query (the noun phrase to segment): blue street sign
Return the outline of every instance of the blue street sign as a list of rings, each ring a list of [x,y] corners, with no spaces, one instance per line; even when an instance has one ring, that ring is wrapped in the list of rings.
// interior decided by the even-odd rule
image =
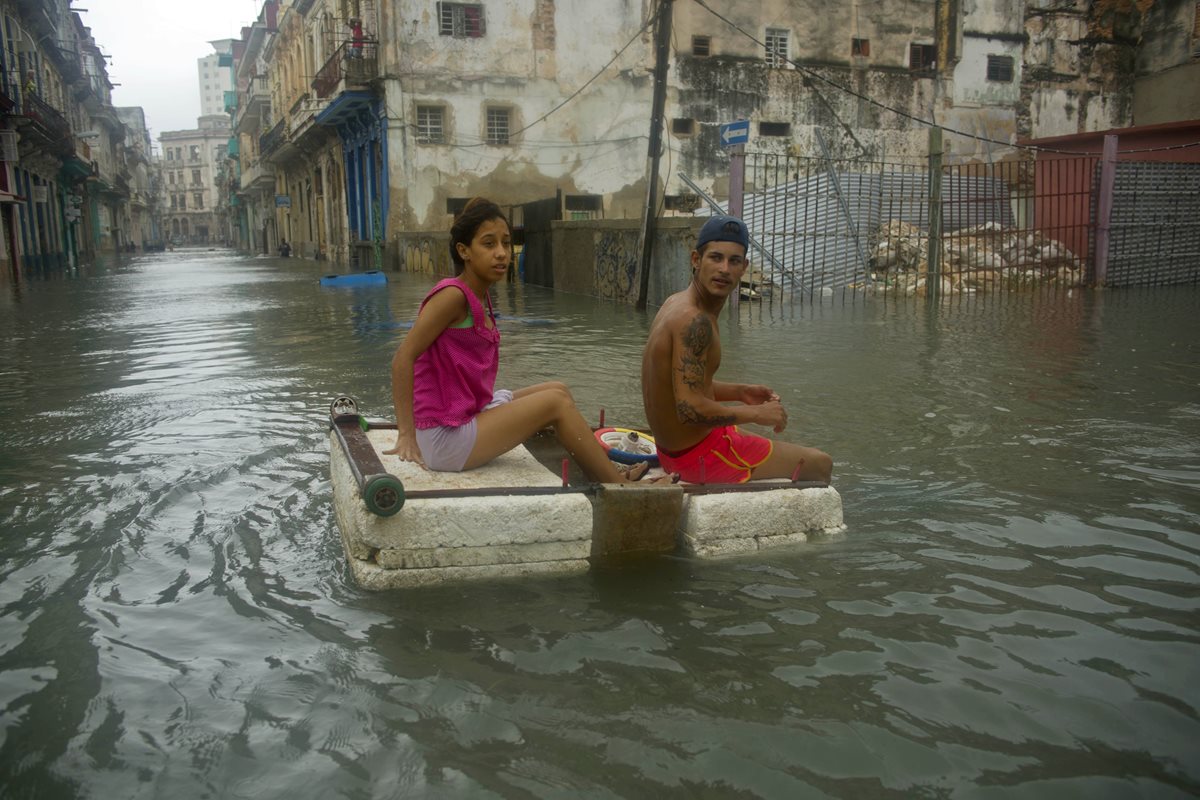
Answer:
[[[748,141],[749,131],[749,120],[738,120],[734,122],[720,125],[720,137],[722,146],[731,146],[740,144],[744,144]]]

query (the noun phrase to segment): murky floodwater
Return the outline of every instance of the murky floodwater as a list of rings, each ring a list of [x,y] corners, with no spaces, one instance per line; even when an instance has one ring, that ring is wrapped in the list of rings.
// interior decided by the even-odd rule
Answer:
[[[763,312],[725,335],[725,379],[764,379],[781,393],[793,416],[787,437],[831,451],[849,528],[845,538],[737,561],[668,560],[631,572],[370,595],[349,581],[331,511],[324,418],[332,395],[354,392],[368,414],[390,417],[387,362],[430,281],[399,274],[385,290],[321,290],[317,264],[182,251],[6,287],[0,302],[0,787],[3,798],[382,797],[940,796],[1169,797],[1200,793],[1200,292],[1193,288],[954,303],[939,310],[890,302]],[[603,405],[612,424],[642,422],[636,365],[648,319],[634,310],[534,289],[501,288],[503,385],[564,377],[593,422]]]

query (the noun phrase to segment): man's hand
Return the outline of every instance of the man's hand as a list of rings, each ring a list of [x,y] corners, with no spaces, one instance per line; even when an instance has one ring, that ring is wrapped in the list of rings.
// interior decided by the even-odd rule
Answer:
[[[396,443],[394,447],[382,452],[387,455],[396,455],[403,461],[414,462],[424,468],[425,466],[414,433],[410,432],[406,433],[402,432],[398,434]]]
[[[758,405],[758,414],[755,422],[760,425],[772,427],[775,433],[780,433],[786,428],[788,420],[787,412],[776,397]]]
[[[781,398],[768,387],[763,385],[741,385],[738,399],[743,403],[749,405],[758,405],[769,402],[779,402]]]

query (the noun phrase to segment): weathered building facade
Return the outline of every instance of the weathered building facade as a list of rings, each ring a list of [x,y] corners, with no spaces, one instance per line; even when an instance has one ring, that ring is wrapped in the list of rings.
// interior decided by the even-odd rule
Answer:
[[[89,30],[63,0],[0,2],[0,185],[0,215],[4,243],[0,256],[10,268],[74,266],[100,253],[121,250],[137,242],[130,230],[131,165],[140,158],[136,145],[131,153],[126,140],[128,130],[113,108],[105,63]]]
[[[679,176],[721,198],[728,190],[729,157],[719,138],[720,125],[744,118],[750,122],[749,148],[762,153],[883,159],[927,156],[929,127],[946,129],[946,155],[951,162],[990,162],[1018,157],[1017,140],[1131,125],[1137,107],[1149,116],[1173,113],[1154,110],[1157,77],[1175,70],[1191,76],[1195,61],[1196,4],[1175,0],[1070,0],[887,0],[883,3],[776,0],[750,4],[721,0],[626,0],[606,5],[604,14],[586,0],[519,0],[468,2],[337,0],[271,1],[243,35],[248,63],[239,64],[237,128],[243,139],[241,193],[257,201],[254,250],[287,238],[298,254],[363,264],[398,258],[401,232],[443,229],[466,198],[484,193],[513,206],[554,197],[566,216],[638,217],[647,202],[647,149],[653,104],[654,22],[661,10],[671,27],[662,128],[666,134],[658,180],[670,211],[693,191]]]
[[[261,157],[261,137],[273,126],[269,76],[264,51],[277,31],[278,2],[269,0],[253,24],[242,29],[241,51],[234,67],[235,76],[236,104],[233,114],[233,129],[238,145],[238,186],[236,192],[239,202],[239,246],[250,253],[267,254],[278,248],[279,238],[275,210],[275,176],[272,164]]]

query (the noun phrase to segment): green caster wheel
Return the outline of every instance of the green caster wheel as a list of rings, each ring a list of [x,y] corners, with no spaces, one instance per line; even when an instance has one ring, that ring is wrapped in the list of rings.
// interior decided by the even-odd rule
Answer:
[[[401,509],[405,502],[405,492],[402,482],[390,474],[370,476],[364,480],[361,493],[368,510],[377,515],[385,517],[393,515]]]

